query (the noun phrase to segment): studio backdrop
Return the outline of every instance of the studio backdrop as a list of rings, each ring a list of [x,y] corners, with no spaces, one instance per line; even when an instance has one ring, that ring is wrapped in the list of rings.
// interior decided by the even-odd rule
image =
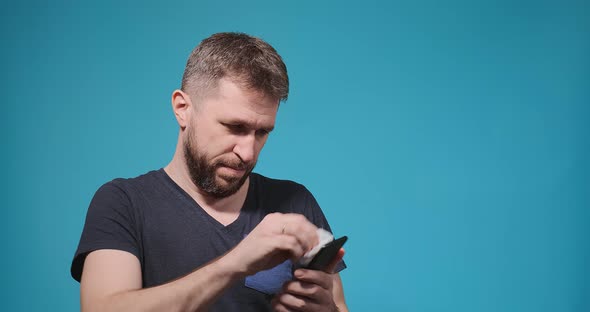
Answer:
[[[263,38],[278,50],[288,67],[291,84],[290,98],[280,106],[276,124],[255,170],[267,176],[301,182],[313,192],[338,236],[347,235],[347,269],[342,273],[347,301],[352,311],[491,311],[590,312],[590,9],[587,1],[497,1],[14,1],[1,4],[1,71],[2,212],[1,225],[2,311],[79,311],[79,284],[70,277],[69,270],[91,198],[99,186],[117,177],[132,177],[164,166],[172,159],[178,130],[170,105],[171,91],[178,88],[188,54],[201,40],[218,31],[239,31]]]

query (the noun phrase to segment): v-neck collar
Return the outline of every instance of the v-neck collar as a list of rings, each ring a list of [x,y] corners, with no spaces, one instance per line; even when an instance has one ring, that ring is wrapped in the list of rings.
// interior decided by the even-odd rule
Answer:
[[[195,212],[206,219],[217,229],[224,232],[239,232],[240,227],[242,227],[247,213],[248,208],[252,203],[255,194],[252,176],[248,179],[249,183],[247,194],[238,216],[233,222],[227,225],[224,225],[205,211],[191,196],[168,175],[162,167],[158,171],[166,184],[176,191],[179,196],[187,201],[193,207]]]

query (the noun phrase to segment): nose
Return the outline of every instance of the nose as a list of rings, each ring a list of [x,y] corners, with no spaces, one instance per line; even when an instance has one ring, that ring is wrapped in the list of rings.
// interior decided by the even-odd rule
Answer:
[[[233,151],[243,162],[247,164],[251,164],[255,160],[257,151],[257,144],[255,134],[247,134],[249,135],[244,135],[240,137],[238,142],[234,147]]]

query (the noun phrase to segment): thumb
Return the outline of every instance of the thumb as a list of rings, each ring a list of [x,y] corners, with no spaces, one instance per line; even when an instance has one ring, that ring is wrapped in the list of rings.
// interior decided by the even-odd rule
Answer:
[[[337,264],[342,260],[345,253],[345,250],[342,248],[341,247],[337,254],[334,258],[330,264],[326,269],[326,272],[332,274],[336,268]]]

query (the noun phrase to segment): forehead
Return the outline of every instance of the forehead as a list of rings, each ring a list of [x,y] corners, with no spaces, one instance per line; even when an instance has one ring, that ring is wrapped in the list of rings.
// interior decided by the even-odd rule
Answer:
[[[268,97],[261,92],[245,89],[227,78],[221,78],[218,83],[216,90],[213,91],[201,101],[203,113],[221,120],[225,122],[243,122],[258,128],[274,126],[275,119],[279,104],[279,100]]]

